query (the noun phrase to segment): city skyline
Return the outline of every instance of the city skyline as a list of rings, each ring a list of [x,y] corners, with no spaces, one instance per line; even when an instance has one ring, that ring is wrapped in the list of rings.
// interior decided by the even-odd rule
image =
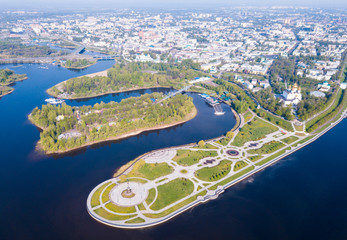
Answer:
[[[58,2],[54,1],[33,0],[29,2],[22,0],[17,0],[9,2],[5,2],[1,4],[0,9],[19,9],[23,10],[28,9],[37,9],[42,10],[57,9],[71,9],[82,8],[80,9],[97,8],[152,8],[156,9],[165,8],[194,8],[197,6],[201,9],[205,8],[232,7],[244,7],[248,6],[263,7],[279,6],[298,7],[314,7],[333,8],[342,7],[346,9],[347,5],[346,1],[339,0],[333,2],[325,0],[324,1],[304,0],[303,1],[295,0],[290,2],[282,0],[277,1],[273,0],[257,1],[253,0],[241,1],[243,2],[237,1],[217,0],[212,2],[205,0],[201,1],[195,0],[190,0],[186,1],[180,0],[173,1],[171,0],[163,2],[158,0],[153,0],[139,1],[141,0],[119,1],[101,0],[97,2],[90,0],[83,1],[81,0],[74,0],[72,1],[62,0]]]

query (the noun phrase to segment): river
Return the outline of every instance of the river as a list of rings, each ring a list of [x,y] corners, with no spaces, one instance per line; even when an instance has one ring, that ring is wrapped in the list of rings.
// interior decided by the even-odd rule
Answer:
[[[1,124],[0,139],[1,164],[0,171],[1,202],[0,239],[174,239],[343,239],[347,234],[347,209],[345,205],[347,198],[347,156],[344,150],[347,125],[344,121],[315,142],[272,166],[224,192],[218,199],[198,206],[162,225],[143,230],[128,230],[109,227],[98,223],[89,216],[86,210],[86,200],[89,193],[97,184],[111,177],[116,169],[141,154],[156,149],[190,143],[219,136],[232,128],[236,122],[229,108],[223,104],[224,116],[215,116],[212,109],[196,94],[191,94],[198,111],[197,117],[187,123],[167,129],[148,132],[124,140],[104,143],[63,155],[46,156],[35,152],[35,145],[39,138],[39,131],[27,120],[27,116],[34,107],[44,105],[44,99],[49,97],[45,90],[56,84],[69,78],[104,70],[112,66],[113,62],[105,61],[78,72],[47,64],[47,70],[36,64],[24,64],[21,68],[10,65],[0,65],[1,69],[7,67],[19,73],[28,73],[28,79],[14,85],[15,92],[0,99],[0,120]],[[69,105],[95,104],[97,102],[119,101],[125,98],[155,91],[167,92],[172,90],[159,88],[109,95],[92,99],[67,101]]]

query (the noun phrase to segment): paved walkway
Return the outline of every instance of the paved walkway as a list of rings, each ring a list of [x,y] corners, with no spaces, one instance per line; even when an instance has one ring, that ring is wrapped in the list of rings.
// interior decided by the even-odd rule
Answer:
[[[100,199],[101,205],[93,208],[90,206],[91,197],[98,188],[104,184],[103,182],[93,190],[89,195],[87,204],[90,215],[99,221],[112,226],[127,228],[138,228],[150,226],[163,222],[188,209],[197,204],[216,198],[225,188],[230,186],[262,169],[303,146],[298,142],[308,137],[297,132],[289,132],[277,126],[266,120],[262,119],[266,122],[277,127],[279,130],[269,134],[263,138],[256,141],[247,142],[241,147],[233,146],[232,142],[239,130],[235,130],[235,135],[225,147],[214,140],[207,142],[217,149],[209,149],[199,148],[195,145],[191,146],[183,146],[175,148],[160,150],[148,154],[143,157],[146,163],[152,164],[165,162],[175,170],[172,173],[158,178],[154,180],[140,179],[143,183],[132,182],[137,178],[131,178],[129,183],[120,183],[119,177],[108,180],[109,186],[113,183],[115,186],[110,193],[110,201],[102,203],[102,196],[106,188],[100,193]],[[158,198],[158,187],[178,178],[185,178],[192,182],[195,190],[189,195],[159,210],[154,210],[150,208]],[[136,206],[136,211],[135,216],[128,219],[115,221],[107,220],[101,217],[93,211],[97,208],[102,207],[108,212],[118,215],[126,215],[131,216],[135,213],[115,213],[104,206],[111,201],[120,206]],[[196,172],[202,168],[215,167],[223,160],[231,161],[230,170],[231,171],[217,181],[203,181],[196,176]],[[214,157],[208,157],[201,159],[191,166],[184,166],[180,165],[173,159],[176,155],[178,149],[193,151],[215,151],[218,155]],[[248,150],[261,148],[263,145],[272,141],[283,142],[283,147],[269,154],[264,154],[257,160],[251,161],[249,157],[256,157],[258,154],[251,154]],[[160,214],[200,193],[204,193],[203,196],[199,196],[196,200],[162,217],[156,218],[152,218],[145,215],[148,214]],[[219,183],[251,166],[255,167],[252,171],[222,186]],[[256,165],[261,161],[267,158],[284,150],[282,149],[288,149],[285,153],[278,157],[261,166]],[[122,193],[128,186],[133,190],[135,194],[133,198],[126,198],[122,197]],[[145,200],[150,189],[155,189],[155,195],[152,201],[147,203]],[[143,219],[145,223],[133,224],[125,223],[130,220],[139,217]],[[288,144],[281,140],[294,135],[297,139],[293,142]],[[239,156],[231,156],[226,152],[229,150],[235,150],[239,152]],[[241,161],[246,165],[240,169],[234,167]],[[245,124],[243,117],[241,121],[241,127]],[[143,204],[144,209],[139,209],[139,204]],[[253,117],[249,121],[257,116],[252,111]],[[342,119],[347,113],[345,110]],[[251,144],[256,144],[256,146],[251,146]]]

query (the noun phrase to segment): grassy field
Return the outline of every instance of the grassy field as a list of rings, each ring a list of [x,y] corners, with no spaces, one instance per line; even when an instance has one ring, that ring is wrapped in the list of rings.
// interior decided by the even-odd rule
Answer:
[[[226,137],[225,137],[215,142],[223,146],[225,146],[229,143],[231,139]]]
[[[147,200],[145,200],[148,205],[152,203],[156,195],[156,192],[154,188],[151,188],[149,191],[148,195],[146,199]]]
[[[137,218],[126,221],[126,223],[135,223],[133,224],[137,223],[141,223],[145,222],[145,220],[139,217],[137,217]]]
[[[310,132],[315,129],[312,127],[320,121],[327,116],[337,108],[339,104],[341,99],[343,99],[342,91],[343,90],[339,89],[338,93],[337,93],[335,101],[331,107],[328,110],[314,118],[306,123],[306,131],[308,132]]]
[[[119,215],[113,214],[105,210],[105,209],[101,207],[94,210],[94,212],[98,215],[106,219],[115,221],[120,220],[125,220],[136,216],[136,214],[132,215]]]
[[[248,157],[249,160],[253,162],[254,162],[262,158],[264,156],[260,155],[254,155],[256,156],[252,156]]]
[[[195,164],[201,159],[208,157],[213,157],[217,156],[217,152],[215,151],[200,151],[182,150],[177,150],[177,152],[176,156],[172,159],[180,165],[186,166],[190,166]]]
[[[276,151],[277,150],[285,146],[286,145],[281,142],[275,141],[271,141],[271,142],[264,144],[261,148],[257,149],[253,149],[246,151],[250,154],[269,154]]]
[[[142,212],[142,210],[146,210],[145,206],[144,206],[142,202],[141,204],[137,205],[140,211],[141,210]]]
[[[247,167],[247,163],[243,161],[239,161],[235,163],[234,167],[234,171],[237,171],[245,167],[246,165]]]
[[[256,167],[252,166],[250,167],[249,167],[241,171],[226,179],[220,182],[209,188],[209,190],[216,190],[218,185],[221,185],[222,186],[242,176],[251,171]]]
[[[100,200],[99,202],[101,192],[102,192],[107,185],[111,183],[110,182],[106,182],[106,183],[99,187],[94,193],[91,198],[91,207],[95,207],[99,205],[100,205]]]
[[[253,115],[249,110],[247,111],[243,114],[244,120],[244,122],[248,122],[252,117]]]
[[[258,118],[254,118],[252,121],[242,127],[242,128],[235,138],[233,142],[233,145],[241,147],[245,142],[252,141],[258,140],[269,134],[278,130],[278,128]]]
[[[140,177],[145,178],[151,180],[167,175],[173,172],[174,169],[166,163],[165,162],[161,163],[146,163],[145,160],[141,159],[133,165],[133,168],[129,174],[127,174],[127,177]]]
[[[299,138],[295,136],[291,136],[286,138],[285,138],[281,140],[283,142],[287,144],[290,144],[298,140]]]
[[[199,179],[205,181],[216,181],[222,178],[227,174],[230,172],[231,168],[230,165],[231,167],[232,162],[227,160],[223,160],[216,166],[212,167],[208,167],[202,168],[198,170],[195,172],[195,176]]]
[[[124,207],[118,206],[110,202],[111,203],[106,204],[105,207],[110,210],[116,213],[132,213],[136,212],[136,210],[134,206],[130,207]]]
[[[202,147],[198,146],[193,148],[198,149],[217,149],[219,148],[209,143],[208,143],[206,144]]]
[[[296,131],[304,131],[304,125],[294,125]]]
[[[260,116],[274,124],[288,131],[293,131],[293,129],[292,124],[288,121],[283,119],[268,112],[262,109],[257,109],[256,111],[258,116]]]
[[[111,185],[106,188],[102,195],[102,202],[104,203],[108,201],[109,201],[109,194],[113,187],[117,185],[114,183],[111,184]]]
[[[183,178],[179,178],[171,181],[165,184],[158,186],[158,196],[156,200],[150,208],[153,210],[158,210],[163,208],[187,196],[193,192],[194,188],[194,184],[190,180]]]
[[[285,153],[286,150],[283,150],[279,152],[261,161],[255,164],[258,166],[260,166],[270,161],[271,160],[272,160],[277,157]]]
[[[146,217],[155,218],[160,218],[165,216],[183,207],[196,200],[198,196],[202,196],[206,195],[207,191],[205,190],[200,193],[193,196],[181,202],[166,210],[160,213],[154,214],[150,213],[144,214]]]

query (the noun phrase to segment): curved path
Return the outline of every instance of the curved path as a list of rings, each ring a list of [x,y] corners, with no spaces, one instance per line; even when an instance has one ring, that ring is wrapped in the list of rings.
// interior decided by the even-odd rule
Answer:
[[[280,128],[276,131],[269,134],[257,141],[247,142],[241,147],[237,147],[232,144],[234,138],[224,147],[216,140],[208,142],[211,147],[201,148],[195,145],[179,147],[156,151],[147,154],[141,157],[145,163],[152,164],[166,163],[174,169],[171,173],[157,178],[153,180],[136,178],[129,178],[129,181],[141,181],[137,184],[145,191],[155,190],[149,202],[143,196],[142,201],[135,201],[131,204],[125,204],[127,207],[132,206],[133,210],[127,213],[106,207],[116,196],[111,195],[116,193],[115,189],[124,184],[121,175],[99,184],[90,194],[87,201],[87,208],[89,213],[94,219],[110,226],[124,228],[141,228],[148,227],[162,223],[187,210],[199,204],[218,197],[225,189],[260,171],[303,147],[317,139],[336,125],[347,115],[346,109],[341,117],[326,129],[315,136],[302,135],[295,132],[285,132]],[[160,186],[167,184],[176,179],[182,179],[182,177],[192,182],[194,190],[189,194],[174,202],[166,205],[159,209],[153,206],[159,201],[160,193]],[[216,151],[216,156],[202,158],[190,166],[181,166],[175,157],[178,150],[195,151]],[[222,160],[229,161],[230,167],[230,171],[216,181],[207,181],[200,179],[197,173],[200,169],[216,167]],[[260,148],[265,144],[274,141],[281,142],[283,146],[280,148],[268,154],[264,154],[259,158],[252,161],[250,157],[258,155],[249,153],[249,143],[258,143],[255,149]],[[99,196],[100,205],[92,207],[91,202],[92,198],[105,183],[108,183]],[[102,207],[106,212],[124,218],[115,220],[108,216],[98,214]],[[105,202],[105,192],[112,184],[113,188],[110,191],[110,199]],[[237,156],[231,156],[226,153],[231,149],[241,153]],[[290,137],[295,140],[290,142],[282,140]],[[243,167],[237,166],[239,162],[243,162]],[[134,193],[138,192],[134,187]],[[126,173],[132,172],[132,169]],[[267,123],[272,124],[264,119]],[[136,168],[135,164],[132,168]]]

